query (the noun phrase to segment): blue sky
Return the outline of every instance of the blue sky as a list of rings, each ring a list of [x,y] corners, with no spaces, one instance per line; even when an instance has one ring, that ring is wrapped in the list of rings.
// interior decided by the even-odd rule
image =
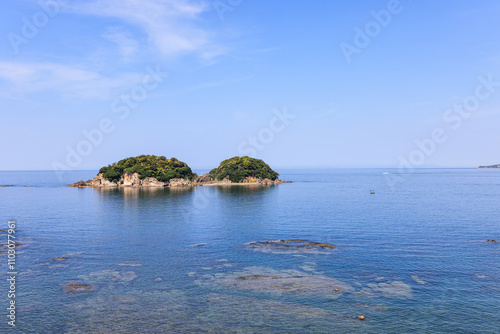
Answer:
[[[247,154],[263,159],[275,168],[374,167],[394,168],[409,163],[413,167],[474,167],[478,165],[499,163],[500,123],[500,41],[496,36],[500,28],[500,4],[493,0],[477,2],[463,1],[280,1],[217,0],[213,1],[148,0],[57,0],[20,0],[4,5],[0,14],[0,131],[1,135],[0,170],[96,169],[125,157],[146,154],[174,156],[195,168],[209,168],[232,156]]]

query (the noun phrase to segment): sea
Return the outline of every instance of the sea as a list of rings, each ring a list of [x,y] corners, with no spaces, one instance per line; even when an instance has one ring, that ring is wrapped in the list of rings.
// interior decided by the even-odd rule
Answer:
[[[500,333],[500,244],[486,240],[500,240],[500,169],[420,169],[390,172],[384,169],[329,169],[325,170],[279,170],[281,178],[294,182],[272,186],[203,186],[191,188],[121,189],[70,188],[69,183],[92,178],[98,171],[69,171],[60,176],[51,171],[0,171],[0,184],[13,186],[0,188],[0,314],[0,333],[372,333]],[[336,248],[321,247],[314,243],[330,244]],[[7,245],[14,237],[18,244]]]

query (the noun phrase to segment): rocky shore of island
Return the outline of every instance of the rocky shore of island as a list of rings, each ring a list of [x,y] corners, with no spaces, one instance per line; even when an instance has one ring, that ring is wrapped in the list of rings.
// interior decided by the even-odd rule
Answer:
[[[174,158],[168,159],[162,156],[144,155],[124,159],[100,169],[97,175],[92,179],[86,181],[81,180],[68,186],[81,188],[88,187],[96,188],[129,187],[178,187],[248,185],[257,185],[268,186],[291,182],[278,179],[279,174],[271,169],[266,163],[261,160],[245,156],[241,157],[235,157],[222,161],[219,166],[208,173],[200,176],[192,171],[187,164]]]
[[[69,187],[87,188],[98,188],[141,187],[183,187],[206,186],[221,186],[244,185],[260,185],[264,186],[277,185],[283,183],[292,183],[292,181],[287,181],[279,179],[272,180],[270,179],[261,179],[250,177],[245,178],[242,182],[233,182],[229,179],[217,180],[213,179],[207,174],[199,176],[191,181],[191,180],[179,178],[173,178],[166,182],[162,182],[153,177],[148,177],[140,180],[138,173],[126,174],[116,182],[111,181],[105,178],[102,173],[100,173],[92,179],[85,181],[83,180],[70,184]]]

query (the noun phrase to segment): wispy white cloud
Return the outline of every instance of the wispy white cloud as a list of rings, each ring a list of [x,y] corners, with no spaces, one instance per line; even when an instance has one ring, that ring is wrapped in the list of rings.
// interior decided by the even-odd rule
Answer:
[[[55,92],[65,98],[111,98],[115,92],[121,89],[125,89],[140,80],[141,76],[133,73],[123,73],[117,76],[108,77],[93,71],[71,66],[53,63],[28,63],[20,62],[0,61],[0,87],[2,87],[2,96],[13,98],[31,93],[42,92]]]
[[[214,43],[212,33],[207,29],[200,28],[200,15],[210,9],[207,3],[182,0],[84,0],[70,2],[65,10],[78,14],[114,18],[141,29],[148,36],[148,41],[161,55],[168,56],[190,53],[197,53],[203,57],[213,57],[223,52],[223,48]],[[123,35],[114,35],[114,40],[124,46],[131,41],[122,39]]]
[[[134,39],[132,37],[129,33],[125,32],[118,28],[110,28],[107,32],[103,34],[104,38],[117,45],[118,48],[122,57],[127,60],[131,59],[134,54],[138,51],[139,47],[139,43]]]
[[[72,55],[61,63],[50,61],[23,61],[19,58],[15,61],[0,59],[0,95],[9,98],[20,98],[32,93],[41,92],[53,93],[64,98],[110,98],[140,81],[144,75],[136,72],[131,74],[130,63],[125,68],[115,61],[121,58],[127,62],[134,61],[142,62],[144,58],[161,62],[172,56],[197,55],[204,66],[211,65],[216,57],[227,52],[227,48],[216,42],[216,37],[213,29],[206,26],[202,14],[211,9],[208,3],[196,0],[72,0],[61,6],[61,10],[70,13],[97,18],[104,27],[97,37],[112,43],[117,47],[102,47],[102,43],[89,43],[89,52],[82,57]],[[209,83],[205,86],[217,86],[219,83]],[[89,36],[87,42],[96,36]],[[110,58],[114,63],[108,63]]]

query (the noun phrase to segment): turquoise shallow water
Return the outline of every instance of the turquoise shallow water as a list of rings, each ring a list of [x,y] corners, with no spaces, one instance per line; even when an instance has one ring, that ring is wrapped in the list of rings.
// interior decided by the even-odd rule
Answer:
[[[331,170],[283,170],[281,177],[296,183],[269,187],[199,187],[191,189],[80,189],[64,187],[68,183],[93,177],[95,171],[67,172],[61,182],[53,172],[0,172],[0,184],[17,185],[0,189],[0,229],[6,229],[8,219],[16,219],[21,246],[17,248],[16,332],[25,333],[500,333],[500,244],[486,243],[487,239],[500,239],[500,170],[452,169],[424,169],[405,175],[391,188],[380,169]],[[245,246],[247,242],[295,238],[334,244],[338,249],[324,252],[260,252]],[[290,291],[284,286],[266,289],[257,278],[250,289],[243,289],[240,281],[263,274],[308,278],[312,285]],[[317,282],[319,276],[323,280],[335,279],[351,287],[350,291],[327,294]],[[0,286],[3,313],[0,332],[10,331],[6,318],[8,284],[5,280]],[[64,292],[67,281],[93,285],[93,291]],[[2,254],[0,270],[6,278],[6,256]],[[7,236],[3,232],[0,236],[4,245]],[[53,260],[62,256],[68,257],[65,261]],[[367,317],[363,322],[356,319],[360,315]]]

